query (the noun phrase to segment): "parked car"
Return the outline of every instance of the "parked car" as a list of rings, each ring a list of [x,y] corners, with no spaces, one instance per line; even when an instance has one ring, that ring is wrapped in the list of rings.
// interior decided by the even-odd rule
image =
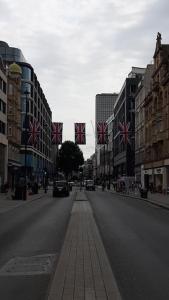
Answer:
[[[62,196],[69,196],[69,186],[66,180],[62,180],[58,181],[54,181],[53,188],[53,197]]]
[[[86,190],[93,190],[94,192],[95,188],[94,180],[86,180],[85,185]]]

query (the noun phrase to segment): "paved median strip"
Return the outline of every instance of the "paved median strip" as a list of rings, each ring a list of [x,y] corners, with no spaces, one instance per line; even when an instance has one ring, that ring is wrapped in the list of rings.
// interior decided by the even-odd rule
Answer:
[[[72,213],[63,246],[59,260],[48,297],[48,300],[76,300],[80,299],[93,300],[119,300],[121,299],[119,291],[113,274],[98,230],[92,214],[92,210],[89,203],[86,198],[85,194],[82,192],[77,194],[76,199],[84,199],[84,201],[75,201],[73,206]]]

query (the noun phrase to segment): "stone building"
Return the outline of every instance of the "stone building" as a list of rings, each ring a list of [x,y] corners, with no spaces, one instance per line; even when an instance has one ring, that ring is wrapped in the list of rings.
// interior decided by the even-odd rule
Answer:
[[[144,102],[145,98],[149,92],[152,86],[152,76],[151,78],[154,69],[154,65],[150,64],[146,67],[145,73],[143,77],[140,82],[139,82],[137,91],[135,95],[135,174],[136,182],[140,183],[143,185],[144,184],[143,175],[143,166],[145,147],[145,134],[144,127],[145,121]]]
[[[161,192],[166,192],[169,185],[169,44],[161,44],[161,35],[162,34],[158,33],[157,37],[155,53],[154,54],[154,71],[152,75],[152,88],[146,97],[144,105],[145,109],[145,146],[144,173],[144,178],[145,186],[149,186],[156,191]]]
[[[8,147],[8,181],[10,188],[14,188],[16,182],[20,172],[21,162],[20,152],[21,142],[21,86],[21,74],[22,72],[20,66],[15,63],[9,65],[7,79],[7,125]]]
[[[7,80],[5,68],[3,64],[3,62],[1,58],[0,59],[0,188],[7,180],[7,148],[8,144],[7,137],[6,132],[7,134]]]

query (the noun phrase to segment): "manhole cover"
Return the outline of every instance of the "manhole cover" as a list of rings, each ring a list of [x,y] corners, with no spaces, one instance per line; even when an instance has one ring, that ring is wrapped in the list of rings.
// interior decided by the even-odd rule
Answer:
[[[52,270],[53,264],[56,258],[56,254],[44,254],[46,255],[42,255],[27,257],[17,257],[13,258],[6,263],[0,270],[0,276],[29,275],[49,274]]]

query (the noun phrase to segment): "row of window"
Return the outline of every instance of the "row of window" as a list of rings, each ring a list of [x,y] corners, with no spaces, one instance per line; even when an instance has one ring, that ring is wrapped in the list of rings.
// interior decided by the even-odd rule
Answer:
[[[4,113],[5,115],[6,113],[6,103],[2,100],[0,98],[0,111]]]

